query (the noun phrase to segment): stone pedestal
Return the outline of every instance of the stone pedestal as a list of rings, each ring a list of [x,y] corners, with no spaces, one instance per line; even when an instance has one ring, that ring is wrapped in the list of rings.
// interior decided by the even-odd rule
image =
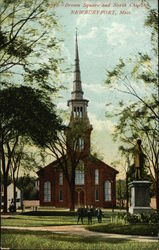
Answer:
[[[149,188],[151,183],[148,181],[134,181],[130,183],[129,182],[130,192],[130,204],[129,211],[131,214],[144,213],[151,212],[152,210],[150,206],[150,199]]]

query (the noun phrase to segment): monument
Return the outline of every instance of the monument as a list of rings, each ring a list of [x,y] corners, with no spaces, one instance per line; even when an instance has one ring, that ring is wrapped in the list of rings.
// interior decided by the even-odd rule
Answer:
[[[134,179],[133,181],[129,183],[130,191],[130,204],[129,211],[131,214],[144,213],[151,212],[150,202],[150,198],[149,189],[151,183],[148,181],[144,180],[144,172],[145,156],[142,151],[141,142],[141,141],[142,140],[138,139],[136,144],[135,151],[135,170]]]

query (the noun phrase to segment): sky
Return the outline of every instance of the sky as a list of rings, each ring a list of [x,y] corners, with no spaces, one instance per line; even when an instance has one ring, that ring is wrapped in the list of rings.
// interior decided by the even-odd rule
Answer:
[[[151,53],[150,36],[150,31],[144,27],[144,22],[147,11],[144,5],[141,5],[141,1],[135,0],[101,0],[81,1],[72,0],[68,1],[64,0],[63,3],[55,7],[56,14],[62,27],[62,34],[64,41],[61,45],[61,51],[72,71],[68,74],[61,76],[61,80],[67,88],[61,94],[62,97],[58,100],[57,106],[64,110],[68,110],[67,104],[67,100],[70,99],[73,86],[73,76],[75,52],[75,30],[78,29],[78,38],[79,54],[81,74],[82,85],[84,93],[84,98],[89,99],[88,114],[90,121],[93,126],[92,139],[92,143],[97,151],[104,157],[104,161],[109,164],[119,159],[118,146],[112,139],[112,133],[116,122],[110,118],[106,118],[105,113],[107,110],[106,103],[112,102],[115,107],[120,99],[130,101],[131,96],[122,95],[118,92],[109,91],[105,86],[106,71],[113,69],[120,59],[135,58],[135,56],[138,52]],[[149,3],[151,3],[153,7],[157,6],[157,0],[150,0]]]

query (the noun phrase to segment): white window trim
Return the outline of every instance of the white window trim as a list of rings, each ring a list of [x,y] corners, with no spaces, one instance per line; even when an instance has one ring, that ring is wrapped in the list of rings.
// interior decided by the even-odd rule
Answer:
[[[104,182],[104,200],[107,201],[111,201],[112,199],[111,195],[112,193],[112,189],[111,182],[107,180],[107,181]],[[107,188],[106,186],[107,184]]]
[[[85,183],[85,177],[84,168],[84,164],[82,160],[81,162],[82,166],[81,164],[81,170],[79,165],[79,169],[77,165],[77,167],[75,171],[75,185],[84,185]]]
[[[50,181],[46,181],[45,183],[44,181],[44,202],[51,202],[51,182]]]
[[[95,185],[99,185],[99,169],[95,169]]]
[[[75,170],[75,185],[84,185],[84,171],[79,170]]]
[[[59,174],[59,184],[60,186],[63,185],[63,173],[61,171]]]

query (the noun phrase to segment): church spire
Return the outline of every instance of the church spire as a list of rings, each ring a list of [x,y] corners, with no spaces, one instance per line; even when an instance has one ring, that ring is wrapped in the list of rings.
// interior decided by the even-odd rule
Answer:
[[[70,100],[69,99],[67,104],[70,108],[71,113],[70,118],[70,124],[75,121],[79,119],[80,119],[84,121],[90,126],[90,123],[88,118],[87,111],[88,103],[89,101],[83,98],[83,94],[84,94],[82,89],[81,76],[80,71],[79,56],[78,45],[77,32],[76,30],[75,43],[75,59],[74,74],[73,87],[72,96]]]
[[[79,58],[78,45],[77,34],[77,30],[76,30],[75,47],[75,61],[74,78],[73,84],[72,99],[74,100],[78,99],[79,100],[83,99],[83,94],[81,80],[81,75],[80,71]]]

